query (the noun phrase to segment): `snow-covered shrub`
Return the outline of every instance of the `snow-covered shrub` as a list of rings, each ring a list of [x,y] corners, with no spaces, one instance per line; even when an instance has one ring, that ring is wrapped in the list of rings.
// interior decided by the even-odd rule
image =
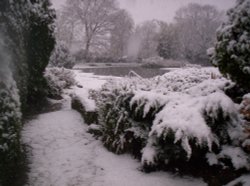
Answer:
[[[220,92],[216,92],[204,96],[198,97],[177,93],[166,95],[165,100],[168,100],[163,109],[157,114],[150,132],[147,145],[143,152],[148,150],[146,148],[155,149],[154,157],[149,157],[148,154],[143,153],[142,162],[147,165],[157,165],[157,162],[168,162],[180,160],[181,161],[189,161],[198,155],[201,163],[201,160],[205,161],[204,157],[206,153],[213,152],[217,154],[220,152],[223,145],[239,146],[240,139],[242,134],[242,129],[240,125],[241,121],[238,114],[237,108],[233,102],[224,94]],[[249,163],[239,168],[247,168],[248,170],[250,164]],[[248,162],[250,160],[244,156],[244,161]],[[238,167],[233,164],[234,168],[238,170]],[[218,165],[222,162],[218,161]],[[228,163],[227,166],[231,166]]]
[[[125,108],[128,103],[125,99],[126,94],[121,93],[124,92],[123,87],[114,88],[115,87],[113,83],[111,83],[104,86],[100,92],[94,91],[90,92],[91,97],[96,100],[98,111],[99,119],[98,121],[102,131],[103,137],[102,135],[102,140],[105,146],[109,149],[117,153],[124,152],[125,148],[125,130],[129,128],[132,124],[127,120],[128,114]],[[109,86],[114,86],[112,88]]]
[[[143,67],[150,68],[159,68],[164,66],[164,59],[162,57],[156,56],[155,57],[151,57],[146,59],[143,59],[142,64]]]
[[[21,122],[20,101],[18,91],[16,86],[16,82],[14,80],[11,72],[8,66],[9,58],[3,55],[7,54],[2,50],[2,43],[0,43],[0,103],[0,171],[0,185],[10,185],[12,179],[16,176],[16,172],[15,172],[18,167],[19,160],[20,154],[20,136]]]
[[[18,162],[17,161],[20,155],[20,144],[19,140],[20,136],[21,121],[21,117],[19,97],[17,91],[16,85],[13,79],[11,77],[9,80],[4,82],[0,81],[0,170],[4,170],[6,171],[1,171],[0,176],[0,186],[2,181],[5,182],[9,175],[7,174],[13,174]]]
[[[240,105],[240,110],[242,114],[247,121],[250,121],[250,93],[246,94],[243,96],[243,99]]]
[[[51,55],[49,65],[51,67],[62,67],[70,69],[72,69],[75,64],[75,60],[73,56],[71,55],[69,50],[65,44],[63,43],[57,43],[57,44]]]
[[[106,84],[102,88],[100,91],[94,91],[90,92],[91,98],[95,100],[97,105],[98,113],[98,120],[102,133],[102,140],[105,146],[110,150],[116,153],[130,152],[136,157],[140,156],[140,151],[147,138],[147,135],[150,129],[147,119],[143,118],[145,122],[142,122],[142,115],[139,110],[135,111],[134,105],[130,104],[130,102],[134,94],[132,91],[137,86],[136,82],[141,80],[133,78],[129,84],[127,81],[120,80],[122,81],[111,80]]]
[[[220,79],[222,78],[220,73],[219,73],[217,69],[213,68],[191,68],[187,67],[182,70],[174,70],[161,76],[155,77],[152,81],[154,82],[151,89],[154,89],[154,91],[163,93],[174,92],[186,92],[193,91],[189,93],[191,94],[195,94],[199,92],[201,94],[207,93],[207,90],[203,90],[206,89],[216,89],[210,91],[215,91],[219,88],[223,88],[224,85],[225,87],[226,80],[224,79]],[[215,81],[210,81],[211,79],[215,79]],[[200,86],[204,86],[205,87],[200,87]]]
[[[159,93],[156,93],[148,91],[136,91],[135,94],[130,102],[130,106],[132,111],[133,111],[133,114],[141,119],[143,118],[147,118],[153,115],[154,115],[161,110],[164,105],[166,104],[166,100],[165,100],[163,95]]]
[[[71,70],[63,68],[54,67],[52,68],[47,68],[44,76],[45,76],[46,79],[48,84],[49,89],[48,92],[48,96],[53,97],[60,97],[63,92],[64,89],[67,89],[74,85],[76,85],[76,82],[74,77],[75,75]]]
[[[240,105],[240,112],[245,120],[244,130],[246,137],[246,138],[242,145],[245,151],[249,153],[250,153],[250,95],[249,93],[243,96],[243,100]]]
[[[217,34],[217,41],[214,49],[211,49],[208,51],[211,57],[211,59],[214,65],[218,66],[221,72],[246,89],[250,90],[250,55],[250,4],[250,0],[238,0],[236,6],[227,12],[228,18],[226,22],[218,29]]]
[[[104,85],[100,91],[91,93],[92,98],[96,100],[98,109],[100,130],[102,131],[102,139],[107,147],[116,153],[131,152],[138,157],[141,157],[141,162],[145,168],[155,168],[172,167],[181,169],[185,169],[187,166],[193,168],[192,171],[201,171],[202,166],[215,166],[222,169],[227,168],[233,171],[240,169],[249,170],[250,162],[248,157],[241,147],[244,138],[242,126],[242,121],[238,110],[238,106],[224,93],[224,89],[232,83],[226,79],[214,68],[184,68],[167,73],[163,75],[150,79],[132,78],[113,80]]]

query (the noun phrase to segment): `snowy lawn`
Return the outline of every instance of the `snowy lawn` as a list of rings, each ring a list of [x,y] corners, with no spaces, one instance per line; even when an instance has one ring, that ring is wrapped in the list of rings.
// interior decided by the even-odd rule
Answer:
[[[22,134],[23,141],[29,148],[29,166],[30,170],[29,175],[29,185],[34,186],[119,186],[181,186],[189,186],[207,185],[200,180],[186,177],[182,178],[163,172],[159,172],[147,174],[139,171],[140,163],[128,155],[123,155],[119,156],[107,151],[100,142],[94,139],[91,135],[87,133],[87,125],[84,125],[84,122],[79,113],[72,110],[69,106],[70,99],[66,99],[67,101],[64,106],[60,111],[53,112],[39,115],[37,118],[25,124]],[[98,89],[105,82],[105,78],[84,74],[77,74],[77,80],[83,85],[83,89],[78,88],[78,94],[87,95],[87,89],[92,88]]]

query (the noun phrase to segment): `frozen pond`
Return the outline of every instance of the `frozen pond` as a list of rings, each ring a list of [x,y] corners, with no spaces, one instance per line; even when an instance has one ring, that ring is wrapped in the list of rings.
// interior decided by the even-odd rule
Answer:
[[[152,68],[134,67],[99,67],[97,68],[84,68],[80,69],[84,72],[89,73],[94,73],[95,75],[114,76],[123,77],[129,74],[130,71],[133,71],[140,75],[141,77],[146,78],[150,78],[158,75],[162,75],[167,72],[169,71],[165,69],[156,68]]]

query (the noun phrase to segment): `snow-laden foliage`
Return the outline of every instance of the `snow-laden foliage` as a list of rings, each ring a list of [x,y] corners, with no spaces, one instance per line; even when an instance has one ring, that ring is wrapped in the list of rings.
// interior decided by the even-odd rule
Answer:
[[[55,98],[58,97],[60,97],[63,92],[64,89],[67,89],[71,87],[72,86],[76,85],[75,77],[74,77],[75,75],[71,70],[63,68],[54,67],[52,68],[47,68],[44,75],[47,81],[49,89],[48,90],[48,95]]]
[[[126,111],[126,107],[129,107],[128,102],[124,99],[130,99],[130,94],[126,95],[128,89],[125,87],[119,87],[112,83],[110,84],[105,84],[103,87],[101,92],[96,92],[94,91],[90,92],[92,98],[95,99],[99,114],[99,123],[102,129],[102,135],[103,133],[102,139],[105,145],[111,150],[117,153],[124,152],[126,139],[125,138],[125,130],[131,127],[131,123],[128,119],[128,112]]]
[[[154,167],[167,165],[182,167],[189,163],[194,166],[198,161],[208,166],[211,161],[209,154],[214,154],[214,164],[234,169],[238,169],[242,168],[249,169],[249,160],[240,147],[244,136],[241,124],[242,122],[238,111],[238,107],[223,91],[232,83],[224,78],[215,68],[185,68],[183,69],[175,70],[160,76],[150,79],[132,78],[113,80],[104,85],[101,91],[91,93],[91,97],[96,100],[99,114],[99,124],[102,131],[102,139],[107,147],[111,150],[117,153],[130,152],[136,156],[141,158],[142,164],[146,167]],[[232,149],[239,149],[238,154],[233,150],[225,150],[225,145]],[[239,155],[242,159],[241,163],[235,157]],[[236,156],[227,155],[234,151]],[[227,162],[223,161],[226,159],[230,160]]]
[[[223,167],[226,166],[224,162],[219,160],[227,159],[231,160],[231,162],[233,166],[236,170],[243,168],[250,169],[250,163],[249,165],[250,160],[249,156],[239,147],[235,147],[224,145],[226,146],[222,146],[222,151],[218,154],[217,155],[209,153],[207,154],[207,158],[210,165],[219,164],[221,164]]]
[[[1,19],[0,28],[3,36],[5,36],[0,38],[6,39],[5,45],[6,49],[8,46],[8,52],[11,53],[12,58],[12,62],[11,66],[15,66],[13,74],[20,94],[20,100],[22,104],[22,110],[25,110],[26,106],[27,98],[27,89],[28,75],[27,70],[28,66],[26,57],[25,44],[26,43],[25,39],[28,32],[27,28],[29,27],[28,20],[30,13],[30,3],[27,1],[0,1],[0,7],[1,11],[0,12]]]
[[[70,69],[72,69],[75,64],[75,59],[71,55],[69,50],[65,44],[61,42],[58,42],[50,58],[49,66],[54,67],[62,67]]]
[[[0,171],[0,185],[20,185],[18,178],[21,178],[24,171],[19,171],[23,163],[23,158],[20,152],[20,147],[19,140],[20,136],[19,132],[21,123],[21,118],[20,109],[26,115],[28,111],[33,110],[35,105],[40,107],[42,102],[46,95],[47,89],[47,85],[43,75],[44,70],[48,63],[50,54],[54,46],[53,31],[53,21],[55,17],[55,11],[51,9],[49,0],[5,0],[0,2],[0,88]],[[6,55],[9,55],[11,59],[7,59]]]
[[[220,71],[227,76],[228,76],[234,81],[235,81],[243,87],[249,90],[250,88],[249,84],[250,78],[250,17],[250,0],[238,0],[236,6],[227,12],[228,18],[226,22],[218,29],[217,34],[217,40],[214,50],[210,49],[209,52],[211,56],[211,59],[214,64],[219,67]]]
[[[150,57],[142,60],[143,65],[142,63],[143,68],[144,67],[151,68],[158,68],[163,66],[164,64],[164,60],[163,58],[158,56],[153,56],[155,57]]]
[[[10,58],[6,55],[6,51],[3,51],[3,42],[1,38],[0,43],[0,171],[0,185],[9,185],[15,175],[15,171],[18,166],[18,161],[20,154],[20,144],[19,140],[20,136],[21,120],[20,103],[19,96],[15,81],[9,68]]]
[[[213,147],[220,148],[221,145],[226,144],[238,144],[238,140],[240,137],[242,129],[238,124],[241,120],[237,114],[237,108],[231,100],[224,94],[220,92],[216,92],[200,97],[192,97],[192,96],[178,93],[174,93],[166,95],[165,101],[168,100],[164,107],[156,116],[153,122],[153,125],[149,134],[149,140],[151,145],[149,148],[153,148],[151,146],[158,146],[165,145],[164,142],[159,142],[159,138],[167,143],[171,142],[176,145],[173,148],[182,149],[186,152],[183,154],[188,159],[192,158],[192,148],[205,148],[208,152],[213,151]],[[171,153],[165,154],[165,158],[174,158]],[[147,160],[147,163],[154,163]],[[155,159],[157,159],[156,155]]]
[[[155,91],[164,93],[171,92],[186,92],[194,90],[194,94],[197,91],[193,89],[201,89],[199,88],[196,87],[204,85],[203,89],[212,88],[210,89],[214,88],[218,89],[216,84],[222,83],[225,87],[225,78],[221,81],[217,81],[216,78],[221,77],[216,69],[212,68],[186,68],[185,70],[181,71],[172,71],[168,73],[164,74],[166,75],[156,77],[154,81],[155,87],[154,86]],[[210,81],[207,81],[207,83],[203,83],[207,80],[212,79],[210,78],[214,78],[216,81],[211,82],[213,85],[210,87]],[[204,89],[202,92],[207,93]]]
[[[6,46],[12,57],[12,69],[17,86],[20,91],[20,97],[22,105],[22,111],[26,111],[30,109],[30,104],[37,105],[39,100],[41,103],[46,94],[46,82],[43,77],[43,73],[49,61],[50,54],[54,46],[53,28],[53,23],[55,16],[55,12],[51,7],[50,0],[24,0],[20,1],[16,0],[6,0],[0,2],[0,13],[1,19],[0,28],[7,41]]]
[[[46,87],[46,81],[43,76],[45,69],[48,65],[51,53],[53,51],[55,43],[55,39],[53,34],[54,28],[53,26],[55,17],[55,10],[51,8],[50,0],[38,0],[34,1],[31,1],[32,6],[31,13],[29,19],[29,30],[27,42],[27,59],[29,75],[28,84],[28,104],[31,104],[35,106],[41,106],[40,105],[36,105],[45,98],[47,92]]]
[[[246,174],[248,175],[243,175],[240,177],[232,181],[225,186],[234,186],[239,185],[244,186],[248,186],[250,182],[250,174]]]

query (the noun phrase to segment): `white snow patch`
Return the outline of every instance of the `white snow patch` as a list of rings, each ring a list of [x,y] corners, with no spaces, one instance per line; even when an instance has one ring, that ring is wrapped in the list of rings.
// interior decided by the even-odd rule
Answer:
[[[224,186],[234,186],[238,185],[245,186],[249,186],[250,182],[250,175],[244,175],[234,180],[226,185]]]
[[[230,158],[235,169],[246,168],[249,170],[250,169],[249,162],[250,160],[247,154],[239,147],[222,146],[224,147],[218,156],[220,158],[225,158],[223,157]]]
[[[148,113],[149,112],[151,108],[159,108],[159,107],[164,105],[165,104],[167,100],[166,100],[164,95],[150,91],[138,91],[134,93],[136,94],[135,95],[130,102],[130,106],[131,108],[134,104],[138,104],[136,111],[137,112],[139,111],[140,107],[144,106],[143,115],[144,119]]]
[[[106,82],[108,78],[104,79],[106,78],[100,76],[96,76],[90,73],[83,73],[80,71],[74,70],[76,81],[83,87],[81,88],[77,87],[79,86],[75,86],[72,94],[79,99],[84,106],[87,112],[88,111],[95,111],[96,109],[96,105],[94,101],[95,100],[89,99],[89,90],[93,89],[96,90],[101,89],[101,88]]]
[[[107,82],[107,80],[114,78],[116,77],[99,76],[97,76],[91,73],[84,73],[78,70],[74,70],[75,74],[76,81],[80,83],[83,87],[83,88],[88,89],[99,89],[101,88],[103,84]]]
[[[143,155],[141,159],[141,163],[149,165],[153,164],[154,166],[157,154],[157,150],[150,144],[146,144],[148,145],[142,149],[142,151]]]
[[[94,100],[90,99],[89,98],[89,92],[88,92],[89,90],[88,89],[75,87],[74,90],[74,94],[73,96],[77,97],[80,101],[86,110],[87,111],[95,111],[96,109],[96,105]]]
[[[250,139],[246,139],[242,144],[243,148],[244,147],[250,146]]]
[[[250,93],[246,94],[243,96],[243,99],[250,99]]]
[[[88,130],[101,130],[101,126],[96,124],[92,124],[88,126]]]
[[[213,153],[207,153],[206,156],[208,162],[210,166],[215,165],[219,164],[218,163],[218,160],[216,155]]]
[[[121,155],[119,156],[106,151],[104,148],[98,148],[97,152],[98,152],[99,156],[97,158],[97,162],[98,166],[102,166],[104,169],[104,182],[99,186],[150,186],[154,185],[161,186],[205,186],[206,184],[199,179],[195,179],[188,177],[183,177],[181,178],[170,174],[165,172],[144,173],[139,170],[140,163],[136,160],[132,159],[130,155]]]

